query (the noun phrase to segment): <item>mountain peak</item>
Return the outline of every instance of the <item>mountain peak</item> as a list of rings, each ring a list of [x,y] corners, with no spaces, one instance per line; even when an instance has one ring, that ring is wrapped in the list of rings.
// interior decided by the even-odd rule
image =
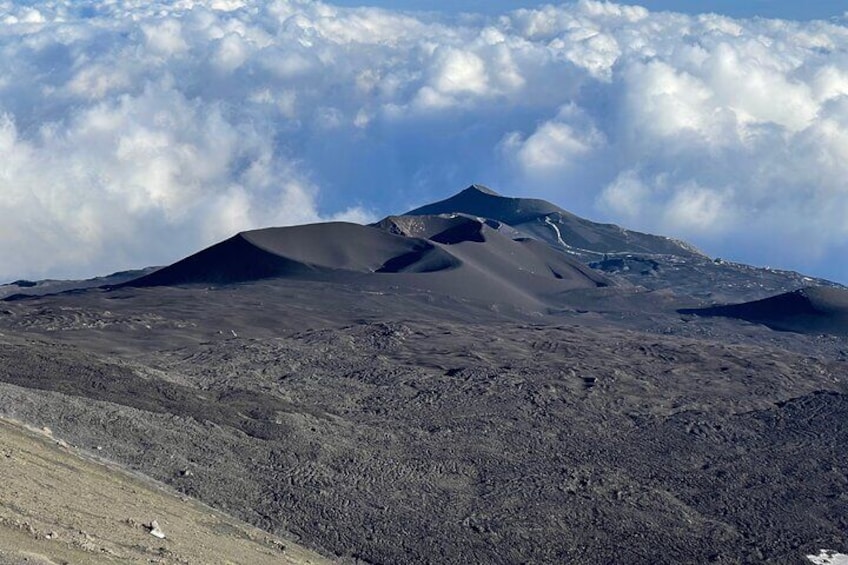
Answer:
[[[566,211],[546,201],[537,199],[505,197],[482,185],[475,184],[448,198],[410,211],[404,215],[434,215],[454,213],[461,213],[495,220],[510,224],[521,223],[550,214],[557,214],[568,215]]]
[[[654,255],[673,255],[689,257],[701,254],[688,246],[663,237],[626,230],[611,224],[602,224],[581,218],[547,201],[533,198],[516,198],[502,196],[485,186],[475,184],[447,199],[409,211],[405,215],[419,216],[423,215],[462,214],[495,220],[518,230],[526,235],[543,241],[581,257],[585,260],[595,260],[611,253],[634,253]]]
[[[499,193],[484,185],[478,184],[473,184],[469,186],[469,187],[462,191],[462,193],[471,193],[478,192],[487,195],[491,196],[502,197]]]

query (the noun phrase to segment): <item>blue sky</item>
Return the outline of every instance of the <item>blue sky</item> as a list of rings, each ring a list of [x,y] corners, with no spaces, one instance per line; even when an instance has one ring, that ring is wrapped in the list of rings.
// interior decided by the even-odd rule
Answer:
[[[820,19],[829,19],[833,17],[842,17],[846,10],[846,5],[843,1],[829,0],[815,0],[809,1],[787,0],[648,0],[636,3],[652,10],[667,10],[688,13],[714,12],[733,17],[741,17],[745,18],[758,16],[772,18],[784,18],[801,20]]]
[[[95,1],[60,0],[0,2],[0,264],[0,279],[91,276],[134,267],[169,263],[241,230],[328,220],[373,221],[450,195],[473,183],[484,183],[503,194],[547,199],[583,217],[688,240],[710,255],[848,281],[848,89],[848,28],[836,2],[645,2],[646,7],[588,0],[541,6],[502,2],[391,2],[378,9],[296,0]],[[707,8],[725,15],[698,15]]]
[[[794,0],[645,0],[641,2],[625,2],[629,4],[641,5],[653,11],[672,11],[691,14],[714,12],[733,17],[746,18],[758,16],[770,18],[782,18],[802,20],[819,19],[828,19],[842,16],[848,8],[843,0],[815,0],[807,2]],[[401,10],[428,10],[452,14],[463,12],[490,14],[498,14],[515,9],[539,7],[547,2],[537,2],[502,0],[387,0],[370,2],[359,0],[341,0],[334,3],[345,6],[378,6],[383,8]]]

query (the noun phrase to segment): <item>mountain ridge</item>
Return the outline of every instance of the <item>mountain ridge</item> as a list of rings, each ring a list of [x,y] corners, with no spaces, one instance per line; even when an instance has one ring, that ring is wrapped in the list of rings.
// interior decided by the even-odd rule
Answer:
[[[689,244],[662,236],[628,230],[615,224],[598,223],[582,218],[542,199],[505,197],[485,186],[474,184],[449,198],[416,208],[405,213],[409,216],[463,213],[502,222],[532,237],[539,238],[585,259],[598,258],[608,254],[629,253],[673,255],[685,257],[705,255]]]
[[[836,288],[816,287],[808,287],[769,297],[759,300],[735,304],[719,305],[695,309],[680,309],[681,314],[705,317],[727,317],[762,324],[779,331],[788,331],[802,333],[848,335],[848,291]]]
[[[537,310],[545,308],[552,296],[575,289],[605,287],[613,284],[609,278],[564,253],[543,244],[513,239],[484,222],[465,217],[449,218],[417,216],[415,234],[399,233],[390,222],[380,227],[338,222],[255,230],[243,232],[152,273],[115,287],[144,287],[195,284],[236,284],[275,278],[306,279],[341,282],[361,281],[363,276],[376,285],[402,284],[442,295],[456,295],[487,302]]]
[[[591,222],[542,199],[508,197],[477,183],[445,199],[365,226],[347,222],[328,222],[296,226],[263,228],[241,232],[163,268],[139,273],[143,276],[103,279],[107,288],[200,284],[227,285],[277,278],[365,281],[379,285],[402,285],[442,295],[456,295],[489,303],[511,304],[534,310],[561,309],[564,294],[574,290],[617,286],[643,292],[661,291],[676,296],[680,307],[687,308],[750,302],[812,285],[840,288],[838,284],[786,271],[779,271],[711,259],[684,242],[660,236],[627,230],[616,225]],[[94,281],[45,285],[20,280],[18,285],[0,286],[0,297],[9,300],[45,293],[46,289],[73,290],[94,286]],[[393,276],[391,283],[378,277]]]

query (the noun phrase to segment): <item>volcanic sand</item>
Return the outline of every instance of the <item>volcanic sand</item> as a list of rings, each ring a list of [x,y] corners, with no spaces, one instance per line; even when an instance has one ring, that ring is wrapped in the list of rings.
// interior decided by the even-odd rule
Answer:
[[[0,490],[0,564],[110,563],[192,563],[321,564],[329,561],[292,543],[270,535],[150,480],[85,454],[52,436],[48,430],[36,432],[8,419],[0,419],[0,479],[4,487]],[[148,526],[155,519],[166,534],[165,540],[152,536]]]

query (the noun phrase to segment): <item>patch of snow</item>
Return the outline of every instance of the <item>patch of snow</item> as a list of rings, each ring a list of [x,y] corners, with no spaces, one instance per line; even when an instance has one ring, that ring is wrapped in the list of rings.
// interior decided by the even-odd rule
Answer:
[[[807,559],[816,565],[848,565],[848,555],[842,554],[832,550],[826,550],[824,549],[820,551],[818,555],[806,555]]]
[[[598,252],[584,249],[576,248],[568,244],[563,240],[558,226],[551,220],[549,216],[545,216],[544,222],[553,229],[556,235],[557,242],[563,247],[566,252],[575,255],[580,255],[580,252],[588,253],[598,255],[602,255]]]
[[[568,248],[569,247],[564,241],[561,236],[561,233],[558,227],[555,223],[551,221],[550,217],[546,216],[544,220],[546,224],[550,226],[555,232],[558,243],[564,247]]]

